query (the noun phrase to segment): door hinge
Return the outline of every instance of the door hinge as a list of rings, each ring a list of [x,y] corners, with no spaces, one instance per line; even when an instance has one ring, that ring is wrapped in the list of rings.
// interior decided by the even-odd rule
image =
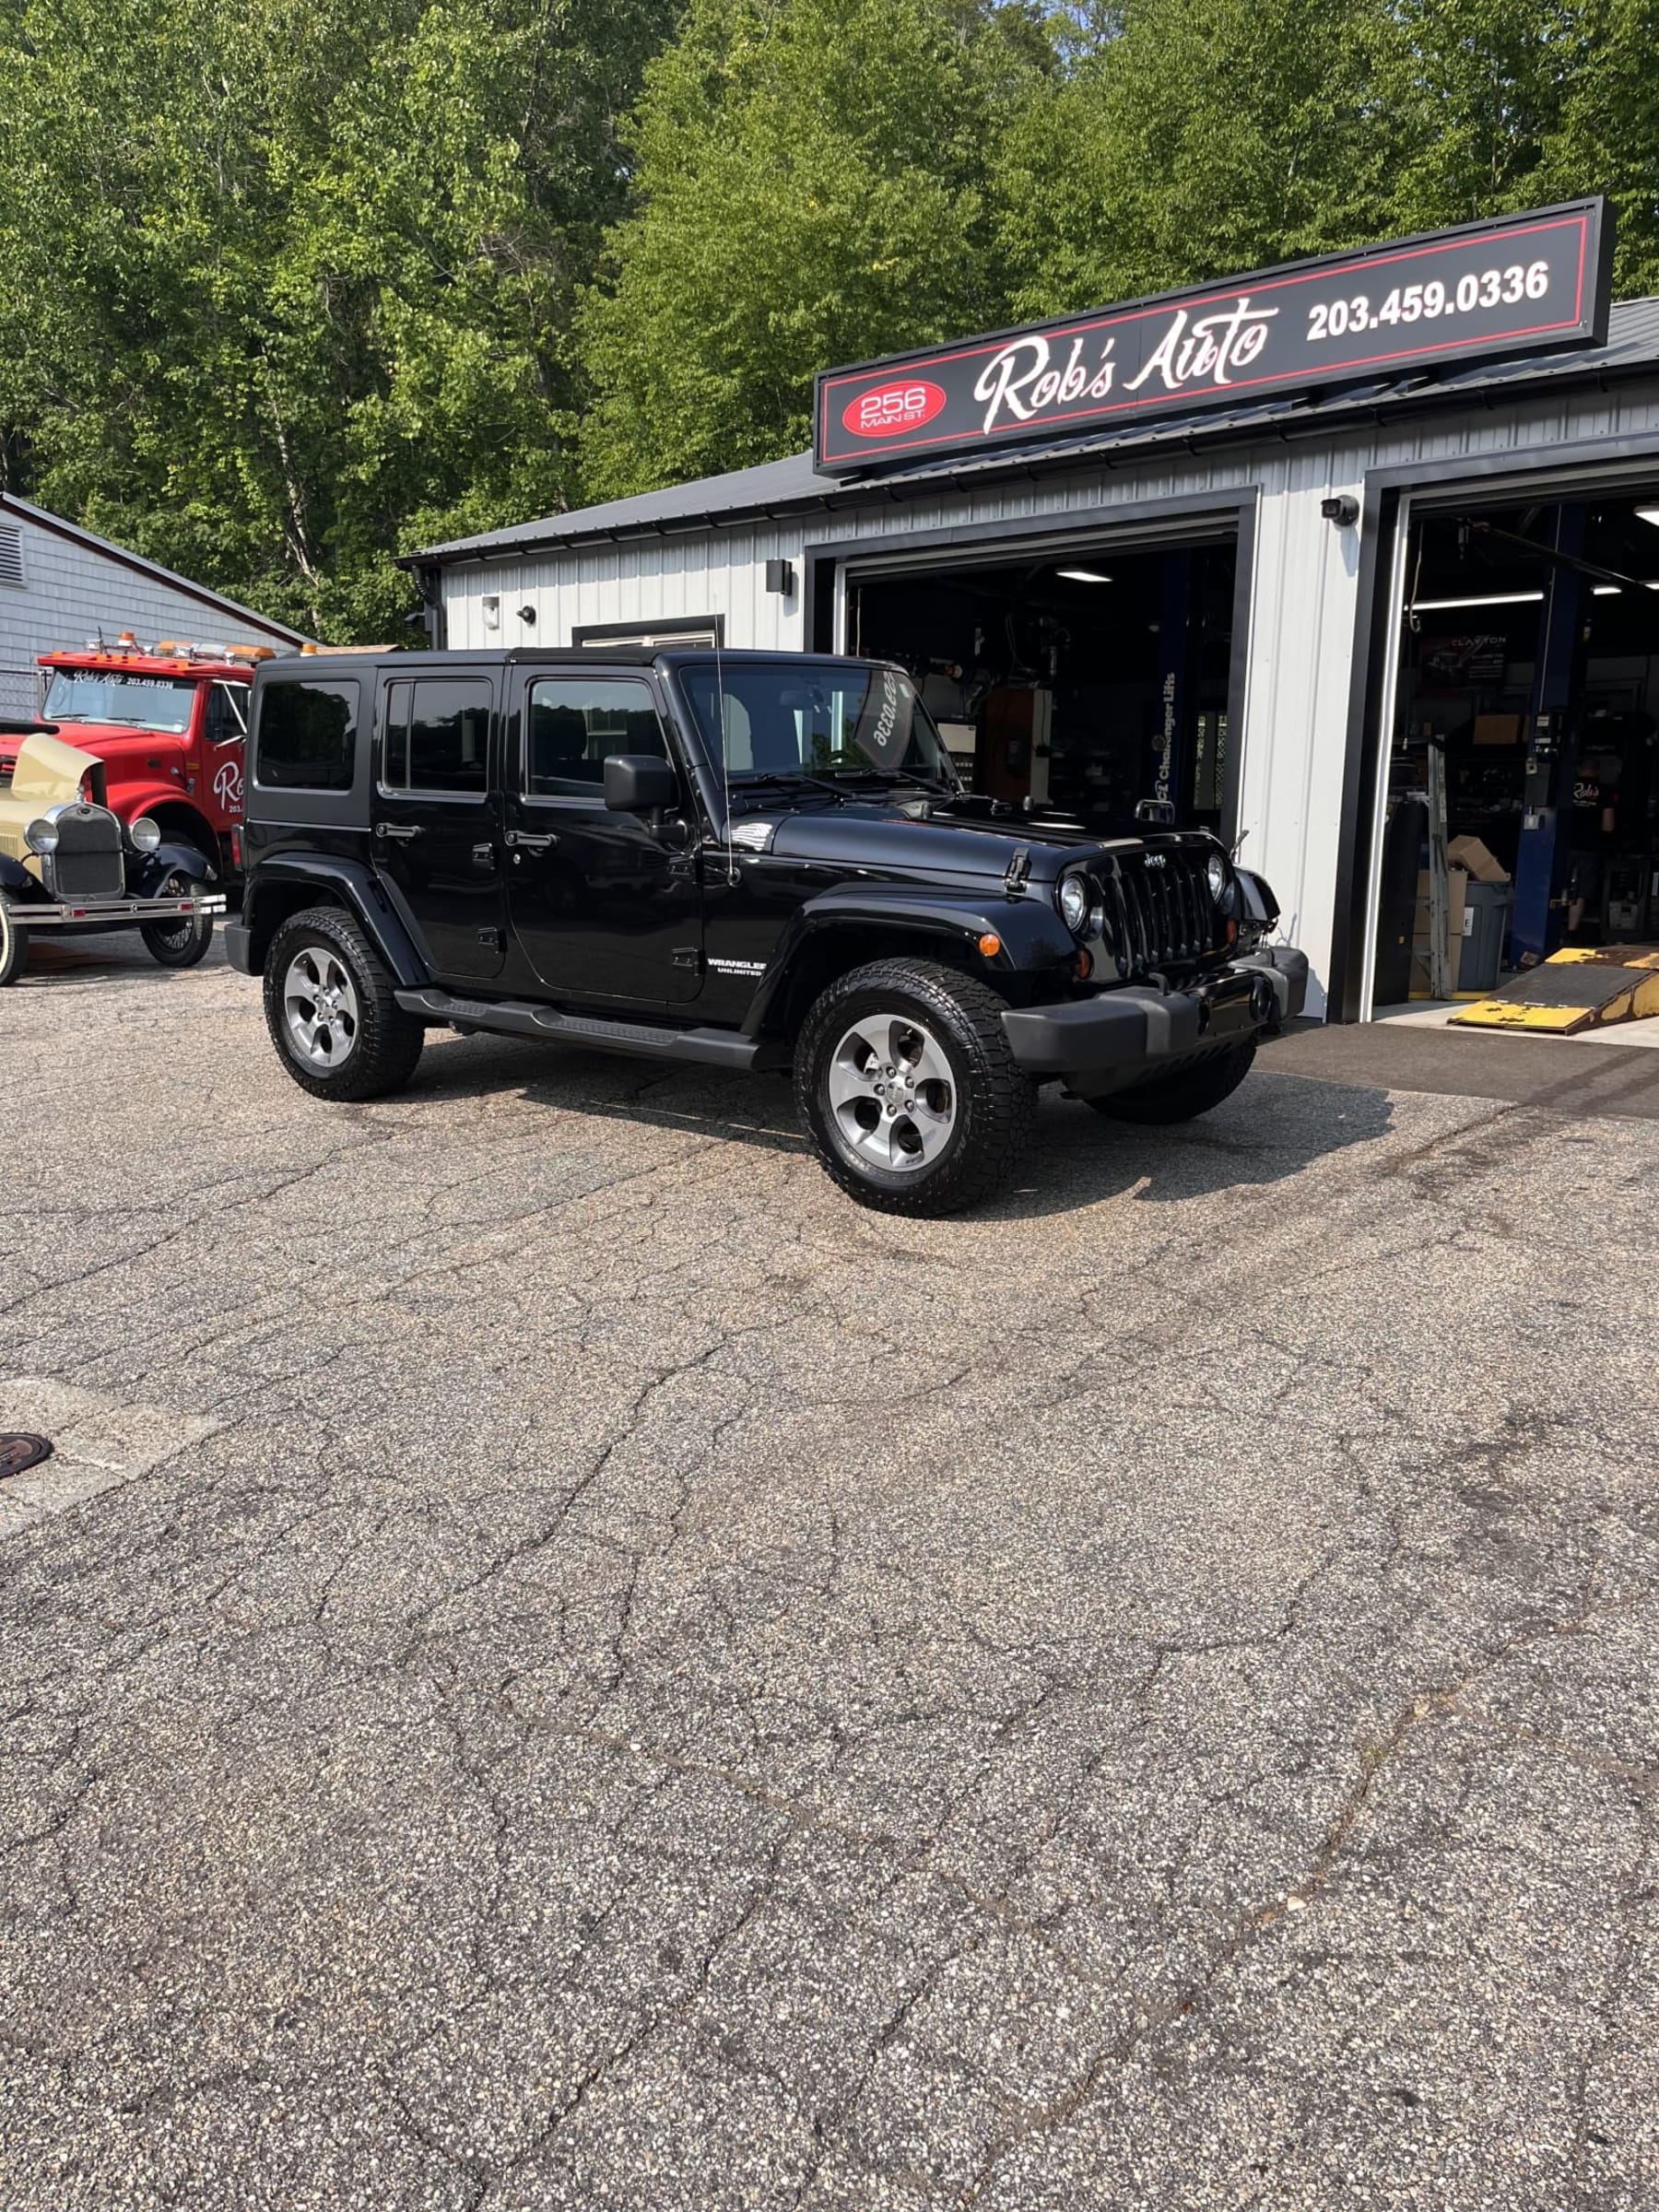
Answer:
[[[672,964],[677,968],[696,970],[701,965],[701,950],[698,946],[675,947],[672,953]]]

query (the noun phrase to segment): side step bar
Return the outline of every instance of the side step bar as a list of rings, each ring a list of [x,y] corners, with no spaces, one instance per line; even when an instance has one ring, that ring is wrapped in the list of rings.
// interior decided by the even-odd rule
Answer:
[[[672,1062],[713,1065],[746,1072],[755,1067],[761,1041],[729,1031],[704,1028],[680,1030],[629,1021],[569,1014],[535,1003],[512,1000],[480,1002],[459,997],[437,988],[395,991],[396,1003],[406,1012],[430,1022],[452,1025],[464,1031],[477,1030],[595,1047]]]

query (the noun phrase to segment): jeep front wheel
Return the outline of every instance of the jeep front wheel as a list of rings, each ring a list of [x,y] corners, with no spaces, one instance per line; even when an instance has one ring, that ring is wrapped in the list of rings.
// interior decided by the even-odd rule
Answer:
[[[933,963],[895,958],[859,969],[831,983],[812,1006],[794,1053],[796,1097],[828,1173],[849,1194],[877,1210],[917,1216],[941,1216],[982,1200],[1013,1174],[1034,1116],[1035,1088],[1015,1062],[1002,1023],[1003,1003],[984,984]]]
[[[302,1088],[318,1097],[354,1101],[385,1096],[404,1087],[414,1071],[424,1043],[424,1027],[396,1006],[392,978],[354,918],[340,909],[318,908],[301,912],[280,926],[272,943],[263,970],[266,1024],[287,1070]]]

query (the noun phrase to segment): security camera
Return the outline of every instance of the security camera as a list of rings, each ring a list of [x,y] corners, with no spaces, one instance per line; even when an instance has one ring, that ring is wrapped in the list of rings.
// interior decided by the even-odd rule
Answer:
[[[521,621],[528,625],[535,625],[536,618],[536,612],[534,606],[527,604],[519,608],[518,615]]]
[[[1323,517],[1339,527],[1350,527],[1359,521],[1360,512],[1359,502],[1354,496],[1345,494],[1324,499],[1321,503],[1321,512]]]

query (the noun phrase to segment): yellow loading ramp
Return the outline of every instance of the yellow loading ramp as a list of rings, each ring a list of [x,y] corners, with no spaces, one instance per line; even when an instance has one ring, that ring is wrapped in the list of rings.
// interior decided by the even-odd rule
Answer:
[[[1451,1018],[1451,1025],[1569,1036],[1589,1030],[1659,1016],[1659,949],[1647,946],[1617,946],[1599,948],[1565,948],[1535,968],[1519,974],[1494,994],[1465,1006]]]

